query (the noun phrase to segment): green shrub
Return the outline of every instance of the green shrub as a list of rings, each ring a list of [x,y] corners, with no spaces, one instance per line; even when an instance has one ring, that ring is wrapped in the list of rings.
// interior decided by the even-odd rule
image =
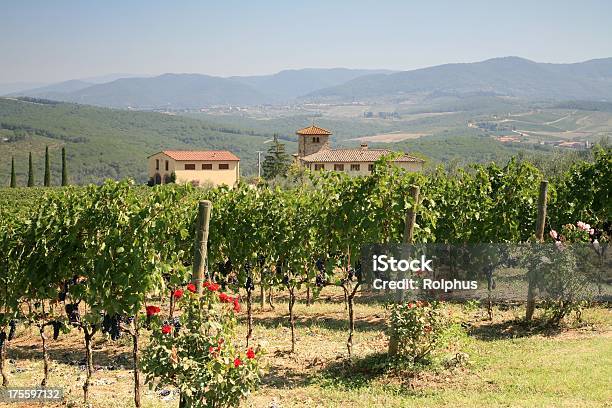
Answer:
[[[410,363],[427,363],[431,355],[440,345],[445,330],[448,326],[448,322],[443,313],[440,303],[435,302],[418,301],[393,305],[390,317],[390,328],[393,332],[388,335],[395,336],[398,340],[398,355],[403,358],[407,359]]]

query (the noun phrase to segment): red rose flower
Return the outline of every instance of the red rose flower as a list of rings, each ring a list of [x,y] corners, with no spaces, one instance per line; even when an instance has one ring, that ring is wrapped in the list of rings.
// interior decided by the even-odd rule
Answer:
[[[212,354],[214,353],[215,349],[213,346],[210,346],[209,349],[209,353]]]
[[[203,285],[204,287],[213,292],[219,290],[220,286],[221,285],[211,282],[205,282]]]
[[[147,306],[146,309],[146,313],[148,317],[158,314],[161,311],[159,307],[155,306]]]
[[[411,301],[408,305],[408,308],[413,308],[414,306],[414,305]]]
[[[219,296],[220,301],[225,303],[229,303],[232,302],[232,297],[225,293],[220,293]]]
[[[235,358],[234,363],[234,367],[236,368],[240,366],[241,364],[242,366],[242,362],[239,357]]]
[[[183,290],[179,289],[178,289],[173,292],[173,296],[177,299],[180,299],[183,295]]]
[[[220,345],[224,344],[224,340],[225,339],[221,338],[218,340],[218,344]]]
[[[240,304],[239,304],[237,299],[234,299],[233,304],[234,305],[233,308],[235,312],[240,312]]]
[[[248,359],[253,359],[255,357],[255,353],[252,348],[250,348],[248,349],[246,354]]]
[[[189,283],[191,284],[188,284],[186,288],[191,292],[194,293],[196,292],[196,287],[193,283]]]
[[[162,333],[165,334],[170,334],[172,331],[172,326],[165,324],[162,328]]]

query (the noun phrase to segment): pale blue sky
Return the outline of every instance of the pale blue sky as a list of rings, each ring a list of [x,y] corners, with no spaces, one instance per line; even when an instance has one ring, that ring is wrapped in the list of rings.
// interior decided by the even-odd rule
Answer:
[[[31,81],[47,82],[115,73],[158,74],[166,72],[193,72],[224,76],[274,73],[282,69],[312,67],[383,68],[405,70],[451,62],[471,62],[499,56],[515,55],[542,62],[574,62],[612,56],[612,0],[553,1],[521,0],[493,1],[385,1],[317,1],[213,1],[127,1],[1,0],[0,5],[0,82]]]

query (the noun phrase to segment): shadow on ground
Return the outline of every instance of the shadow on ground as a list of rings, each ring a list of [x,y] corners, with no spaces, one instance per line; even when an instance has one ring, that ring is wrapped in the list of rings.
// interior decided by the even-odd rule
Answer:
[[[130,353],[126,352],[114,352],[110,351],[111,347],[105,347],[101,349],[94,347],[93,355],[94,366],[112,369],[116,369],[124,367],[131,367],[132,362]],[[72,345],[53,345],[50,340],[49,351],[49,357],[51,361],[67,365],[80,366],[85,364],[85,353],[84,348],[76,348]],[[9,345],[7,349],[7,358],[15,360],[34,360],[38,361],[42,359],[42,346],[38,344],[30,345]]]
[[[375,353],[359,358],[345,359],[333,362],[329,364],[320,372],[318,380],[323,386],[336,387],[341,387],[347,389],[357,389],[368,386],[371,382],[388,374],[391,367],[390,361],[387,353]]]
[[[340,331],[348,331],[348,318],[337,318],[322,316],[300,316],[299,314],[295,316],[296,328],[311,327],[318,327],[329,330]],[[356,331],[385,331],[387,324],[382,316],[378,318],[364,319],[355,319],[355,327]],[[289,325],[289,320],[288,316],[262,317],[253,316],[253,321],[254,325],[258,325],[267,329],[271,329]]]
[[[492,341],[527,337],[540,335],[547,336],[553,336],[557,335],[563,331],[561,327],[554,327],[546,325],[539,321],[534,321],[530,323],[523,320],[508,320],[500,322],[480,325],[471,327],[468,333],[468,335],[484,341]]]
[[[313,380],[312,376],[306,372],[298,372],[290,370],[286,370],[278,367],[273,366],[268,369],[262,381],[264,385],[273,388],[296,388],[309,385]]]

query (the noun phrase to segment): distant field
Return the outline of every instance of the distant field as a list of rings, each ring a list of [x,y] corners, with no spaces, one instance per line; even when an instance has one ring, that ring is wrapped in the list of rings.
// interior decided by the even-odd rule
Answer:
[[[410,139],[417,139],[423,136],[427,136],[427,133],[411,133],[397,132],[388,133],[380,134],[372,136],[367,136],[358,138],[350,139],[351,140],[366,142],[371,142],[392,143]]]
[[[596,141],[607,135],[612,135],[612,112],[560,109],[539,109],[515,114],[509,114],[491,121],[536,138],[553,139],[571,139]]]

